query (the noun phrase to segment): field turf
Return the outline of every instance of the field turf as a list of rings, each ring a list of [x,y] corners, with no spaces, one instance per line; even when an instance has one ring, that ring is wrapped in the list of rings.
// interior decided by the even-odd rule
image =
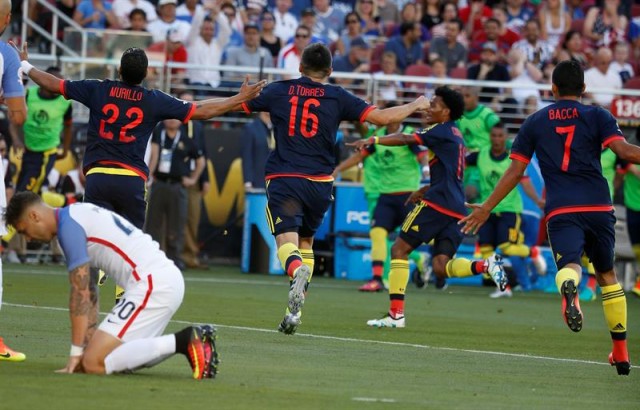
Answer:
[[[621,377],[606,362],[611,345],[600,302],[582,303],[586,323],[581,333],[571,333],[561,318],[559,296],[540,293],[516,293],[512,299],[488,299],[489,288],[451,287],[444,292],[433,289],[418,290],[408,285],[406,329],[371,329],[364,322],[386,312],[387,294],[358,294],[356,283],[315,277],[311,286],[298,335],[286,336],[275,331],[286,305],[287,286],[285,278],[242,274],[236,268],[215,267],[207,271],[186,271],[186,300],[166,331],[171,333],[190,323],[215,323],[218,329],[218,344],[222,361],[216,380],[193,381],[186,358],[177,355],[153,368],[142,370],[132,375],[98,376],[54,374],[54,370],[64,366],[69,351],[68,284],[64,267],[4,265],[4,305],[0,314],[0,333],[9,345],[28,354],[24,363],[0,362],[0,410],[27,409],[65,410],[82,409],[172,409],[464,409],[640,409],[640,367],[634,366],[629,377]],[[629,344],[632,363],[640,363],[640,299],[628,293]],[[101,311],[108,311],[112,302],[113,284],[110,280],[101,291]]]

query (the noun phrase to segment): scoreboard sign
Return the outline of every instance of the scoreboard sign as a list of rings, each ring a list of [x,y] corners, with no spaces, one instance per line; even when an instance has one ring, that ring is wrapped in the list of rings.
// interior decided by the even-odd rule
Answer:
[[[640,97],[636,96],[619,96],[612,100],[610,111],[618,121],[620,126],[630,126],[634,127],[640,125]]]

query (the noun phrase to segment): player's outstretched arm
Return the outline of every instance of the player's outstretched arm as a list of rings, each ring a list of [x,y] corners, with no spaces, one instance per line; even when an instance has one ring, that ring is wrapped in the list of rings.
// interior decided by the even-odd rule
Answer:
[[[196,103],[196,109],[191,119],[196,120],[206,120],[226,113],[230,111],[241,111],[241,104],[258,96],[267,83],[265,79],[254,84],[248,84],[249,76],[246,76],[239,93],[231,97],[221,99],[219,98],[200,101]]]
[[[336,178],[340,172],[344,171],[358,164],[363,161],[364,155],[362,151],[358,150],[349,157],[343,161],[337,166],[332,174],[333,177]]]
[[[380,145],[391,146],[399,146],[417,144],[418,142],[413,135],[398,133],[382,137],[371,137],[367,139],[362,140],[358,140],[350,143],[346,143],[345,145],[354,147],[358,149],[361,149],[367,146],[376,144]]]
[[[511,164],[507,170],[496,185],[495,189],[483,204],[467,204],[472,210],[471,214],[460,220],[457,224],[464,224],[461,231],[466,234],[470,233],[475,234],[488,218],[491,212],[504,197],[512,191],[522,179],[526,170],[527,164],[517,160],[512,160]]]
[[[623,160],[631,163],[640,164],[640,147],[629,143],[625,140],[622,139],[614,141],[609,144],[609,148],[619,157]]]
[[[412,114],[417,111],[422,111],[428,109],[430,105],[429,101],[423,96],[421,96],[409,104],[383,109],[375,109],[369,112],[365,119],[367,121],[376,125],[382,126],[391,123],[398,123],[403,121]]]
[[[24,73],[32,80],[41,87],[52,93],[60,94],[60,78],[40,70],[32,66],[28,61],[28,53],[27,48],[28,44],[24,42],[22,49],[19,49],[11,40],[9,43],[15,48],[19,55],[22,62],[22,68]]]

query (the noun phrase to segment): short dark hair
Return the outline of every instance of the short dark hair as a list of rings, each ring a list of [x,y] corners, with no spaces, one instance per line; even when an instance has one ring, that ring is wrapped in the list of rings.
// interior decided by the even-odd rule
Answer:
[[[557,88],[560,96],[581,96],[584,88],[584,72],[579,62],[572,59],[571,60],[561,61],[554,69],[552,75],[552,82]]]
[[[464,101],[461,93],[446,86],[441,86],[435,89],[435,95],[440,97],[446,106],[450,111],[450,120],[455,121],[459,119],[462,115],[464,111]]]
[[[451,20],[446,23],[453,23],[457,25],[459,30],[461,31],[463,30],[464,24],[461,19],[457,18],[455,18]]]
[[[488,23],[492,22],[497,24],[500,28],[502,25],[501,21],[494,17],[489,17],[485,22],[485,24]]]
[[[147,18],[147,13],[142,9],[138,8],[134,8],[129,14],[129,19],[131,20],[134,16],[139,15],[143,17],[146,22]]]
[[[326,46],[321,43],[314,43],[307,46],[303,51],[301,59],[301,65],[304,72],[311,73],[324,74],[325,77],[330,74],[330,70],[332,66],[332,59],[330,50]]]
[[[400,27],[400,35],[403,36],[407,33],[413,30],[415,26],[415,23],[413,22],[403,22]]]
[[[145,78],[147,74],[148,63],[148,59],[144,50],[135,47],[125,50],[121,57],[120,68],[120,72],[123,82],[129,85],[139,85]]]
[[[7,225],[15,226],[22,216],[25,209],[34,204],[42,202],[42,200],[40,196],[31,191],[24,191],[14,194],[4,212],[5,221]]]
[[[500,121],[491,127],[491,129],[498,128],[504,130],[506,133],[506,125],[501,119]]]

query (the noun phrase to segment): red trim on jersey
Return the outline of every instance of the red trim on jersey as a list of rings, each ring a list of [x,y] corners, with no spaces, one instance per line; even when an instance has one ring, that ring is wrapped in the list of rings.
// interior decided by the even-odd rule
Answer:
[[[633,164],[629,163],[627,163],[627,164],[616,169],[616,173],[620,174],[624,174],[623,175],[630,171]]]
[[[414,140],[420,145],[424,144],[423,143],[422,139],[421,139],[417,133],[413,133]]]
[[[521,179],[521,181],[528,180],[531,178],[527,175],[524,175]]]
[[[362,149],[359,151],[362,156],[362,159],[364,159],[373,154],[369,152],[369,151],[365,149]]]
[[[382,193],[380,194],[389,195],[403,195],[412,193],[414,191],[400,191],[396,192],[386,193]]]
[[[618,135],[613,135],[606,138],[602,145],[606,148],[610,144],[615,141],[620,140],[624,140],[626,139],[622,136]]]
[[[430,167],[434,165],[438,162],[438,158],[436,157],[435,157],[429,161],[429,165]]]
[[[67,94],[66,96],[65,81],[64,79],[61,79],[59,83],[59,91],[62,96],[66,99],[68,99]]]
[[[531,159],[526,157],[526,156],[519,154],[515,152],[512,152],[509,157],[510,159],[515,160],[522,162],[526,164],[529,164],[530,160]]]
[[[424,157],[428,155],[428,150],[424,151],[421,151],[416,154],[417,159],[420,160]]]
[[[584,212],[606,212],[613,211],[614,207],[611,205],[584,205],[582,206],[569,206],[565,207],[557,208],[549,213],[546,217],[546,221],[548,221],[553,217],[562,214]]]
[[[147,179],[147,175],[142,171],[130,165],[117,161],[98,161],[97,164],[100,165],[110,165],[115,166],[132,171],[138,175],[146,181]],[[93,165],[91,166],[85,170],[85,174],[89,169],[93,168]]]
[[[197,107],[196,108],[196,104],[192,103],[191,102],[191,107],[184,120],[183,119],[183,124],[187,124],[195,112]]]
[[[246,114],[251,114],[252,112],[250,108],[249,107],[246,102],[241,103],[241,105],[242,108]]]
[[[146,306],[153,290],[153,283],[151,273],[147,277],[148,284],[148,288],[142,303],[141,305],[137,307],[137,308],[133,314],[125,324],[122,329],[118,334],[118,338],[122,339],[124,335],[130,326],[140,313]]]
[[[287,56],[292,52],[298,56],[300,55],[300,54],[295,46],[295,45],[292,44],[290,48],[286,51],[283,53],[282,60],[286,59]]]
[[[440,206],[429,201],[423,199],[422,202],[428,205],[428,206],[441,213],[458,219],[463,219],[465,216]]]
[[[366,118],[370,112],[377,108],[376,106],[372,105],[371,105],[364,109],[359,118],[359,120],[361,123],[365,122]]]
[[[87,241],[96,243],[107,247],[111,249],[124,259],[132,268],[132,275],[136,281],[140,281],[140,278],[136,270],[136,266],[134,262],[130,259],[128,255],[117,246],[114,244],[104,239],[95,237],[87,237]]]
[[[294,173],[279,173],[277,174],[271,174],[266,176],[264,180],[270,180],[276,178],[286,177],[303,178],[315,181],[322,182],[327,182],[335,180],[331,175],[313,175]]]

